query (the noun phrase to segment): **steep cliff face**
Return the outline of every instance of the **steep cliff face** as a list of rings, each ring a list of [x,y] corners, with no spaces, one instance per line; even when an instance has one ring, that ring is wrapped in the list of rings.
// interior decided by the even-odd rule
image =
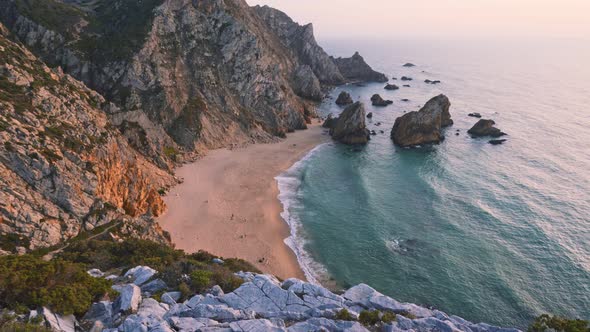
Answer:
[[[147,161],[143,156],[132,149],[127,142],[109,122],[100,107],[108,104],[103,97],[59,70],[51,70],[23,47],[7,38],[7,31],[0,26],[0,136],[0,237],[9,235],[14,239],[26,239],[22,244],[30,249],[55,244],[77,235],[81,230],[89,230],[117,218],[132,218],[160,214],[165,208],[157,190],[175,183],[173,177]]]
[[[307,65],[312,68],[315,75],[321,83],[331,85],[337,85],[346,83],[346,80],[334,62],[326,52],[316,42],[313,30],[313,24],[309,24],[302,26],[295,22],[286,14],[276,9],[266,6],[256,6],[252,8],[266,23],[271,31],[275,32],[285,47],[289,49],[301,64]]]
[[[192,1],[188,0],[148,1],[137,14],[130,2],[110,0],[96,1],[92,6],[77,2],[62,4],[53,11],[57,14],[67,10],[69,16],[79,16],[70,20],[78,22],[69,28],[57,25],[28,10],[26,5],[40,0],[3,1],[2,19],[17,36],[49,63],[61,65],[65,71],[82,80],[118,105],[119,109],[113,112],[118,126],[128,121],[136,122],[145,132],[146,145],[141,147],[146,155],[156,158],[165,149],[184,149],[190,151],[201,148],[214,148],[236,143],[272,140],[272,136],[281,136],[288,131],[307,128],[304,113],[307,103],[294,93],[291,83],[292,76],[298,64],[288,51],[249,6],[242,0],[221,1],[216,0]],[[122,34],[98,26],[122,25],[123,30],[136,32],[126,37],[132,45],[115,52]],[[117,6],[118,13],[109,13],[108,6]],[[138,111],[147,116],[138,122]],[[109,47],[97,46],[100,42],[108,43]]]
[[[113,121],[143,154],[166,168],[177,153],[170,156],[162,151],[198,151],[230,145],[271,140],[293,130],[306,128],[307,116],[313,114],[313,107],[307,100],[318,100],[322,97],[317,82],[325,86],[345,83],[347,79],[335,63],[316,42],[311,25],[300,26],[283,13],[267,7],[249,7],[244,0],[152,0],[144,1],[100,0],[96,1],[74,0],[63,2],[56,0],[1,0],[0,5],[0,19],[29,47],[47,63],[61,66],[64,71],[81,80],[118,106],[109,112]],[[136,127],[127,126],[131,121]]]

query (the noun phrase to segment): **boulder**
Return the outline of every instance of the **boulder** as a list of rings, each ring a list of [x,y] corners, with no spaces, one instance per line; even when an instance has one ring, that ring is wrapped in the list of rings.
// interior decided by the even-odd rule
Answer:
[[[403,87],[410,87],[412,86],[408,84],[404,84]]]
[[[507,135],[499,129],[493,126],[496,124],[493,120],[485,119],[480,119],[470,130],[469,128],[468,133],[473,137],[483,137],[488,136],[496,138]]]
[[[49,327],[54,331],[65,332],[76,332],[76,327],[79,325],[74,315],[68,315],[64,316],[57,314],[53,313],[52,311],[45,307],[41,308],[41,313]]]
[[[182,293],[177,291],[173,291],[175,292],[168,292],[164,293],[161,297],[162,302],[168,304],[168,305],[172,305],[176,304],[178,300],[180,300]]]
[[[449,111],[450,105],[449,99],[445,95],[440,95],[433,98],[424,105],[420,110],[407,113],[402,116],[397,118],[391,132],[391,137],[395,144],[404,147],[413,146],[431,143],[438,143],[445,139],[441,129],[453,124]]]
[[[134,284],[140,286],[146,282],[154,276],[157,272],[157,271],[147,266],[137,266],[127,271],[124,276],[126,278],[130,278]]]
[[[479,113],[475,112],[473,113],[469,113],[468,116],[471,117],[480,118],[483,116]]]
[[[412,63],[406,63],[402,66],[405,67],[414,67],[416,66]]]
[[[400,88],[397,85],[393,84],[388,84],[383,88],[386,90],[397,90]]]
[[[283,328],[285,323],[280,320],[278,321],[283,323],[282,324],[276,325],[268,319],[256,319],[252,320],[247,320],[234,322],[230,323],[230,328],[234,331],[261,331],[272,332],[287,331]]]
[[[369,119],[373,117],[373,113],[371,112],[370,111],[367,115],[367,119],[368,117]]]
[[[366,144],[369,139],[369,132],[365,124],[365,119],[366,115],[364,105],[360,102],[356,102],[345,109],[339,117],[333,129],[331,129],[330,133],[333,139],[345,144]]]
[[[405,98],[400,100],[403,102],[409,102],[410,100]]]
[[[298,332],[321,331],[328,331],[351,332],[366,332],[370,331],[357,322],[351,321],[336,321],[324,318],[313,318],[306,321],[295,324],[289,327],[288,332]]]
[[[201,331],[201,329],[214,326],[219,325],[219,322],[209,319],[203,318],[181,317],[172,317],[168,319],[169,324],[177,330],[185,332],[192,332]]]
[[[105,273],[98,269],[92,269],[87,271],[88,274],[93,277],[96,278],[104,277]]]
[[[338,117],[335,117],[331,114],[330,113],[322,125],[323,128],[334,129],[338,120]]]
[[[96,322],[100,322],[104,327],[111,327],[113,320],[113,303],[108,301],[102,301],[93,304],[83,317],[82,319],[83,325],[87,325],[94,326]]]
[[[140,288],[136,285],[132,284],[125,284],[127,285],[115,286],[112,287],[121,294],[118,297],[113,304],[113,312],[116,313],[122,312],[127,313],[131,312],[132,313],[137,312],[139,305],[141,301],[141,292]]]
[[[375,94],[371,97],[371,101],[373,106],[377,106],[384,107],[389,105],[393,103],[393,101],[389,100],[384,100],[379,94]]]
[[[349,105],[353,103],[353,100],[351,96],[348,92],[344,91],[342,91],[339,95],[336,101],[336,104],[342,106],[344,106]]]
[[[402,76],[401,79],[403,81],[411,81],[414,80],[410,77]]]
[[[168,288],[168,287],[164,281],[160,279],[155,279],[141,286],[141,292],[144,293],[154,294],[160,291],[165,290]]]
[[[296,94],[304,98],[316,101],[321,101],[323,97],[320,82],[309,65],[299,65],[296,69],[293,75],[293,88]]]

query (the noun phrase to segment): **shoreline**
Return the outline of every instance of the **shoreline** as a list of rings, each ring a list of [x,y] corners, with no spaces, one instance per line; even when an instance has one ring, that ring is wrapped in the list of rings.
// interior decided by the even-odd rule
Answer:
[[[177,249],[182,249],[189,253],[203,250],[225,258],[236,257],[249,261],[263,272],[272,274],[284,279],[294,277],[305,280],[306,276],[301,267],[295,253],[286,241],[291,235],[291,227],[283,217],[283,204],[278,197],[280,193],[277,178],[319,145],[329,141],[329,137],[316,118],[308,129],[288,134],[287,138],[277,143],[250,145],[246,147],[232,150],[226,149],[213,150],[200,160],[184,165],[176,170],[176,176],[185,181],[173,187],[164,198],[169,209],[157,219],[162,228],[170,233],[173,242]]]

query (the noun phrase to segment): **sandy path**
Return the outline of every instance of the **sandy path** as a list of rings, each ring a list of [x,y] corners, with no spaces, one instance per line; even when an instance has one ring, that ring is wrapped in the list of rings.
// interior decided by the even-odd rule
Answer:
[[[173,188],[165,198],[168,209],[166,213],[158,219],[161,226],[170,233],[177,248],[192,252],[202,249],[223,257],[236,257],[244,259],[254,264],[265,273],[271,273],[282,278],[297,277],[303,279],[303,274],[292,251],[283,241],[289,234],[289,228],[279,215],[283,208],[278,198],[278,188],[274,177],[288,168],[317,145],[329,139],[320,126],[314,122],[310,129],[289,134],[287,139],[275,144],[258,144],[235,150],[223,149],[212,151],[203,159],[178,169],[176,175],[185,182]]]

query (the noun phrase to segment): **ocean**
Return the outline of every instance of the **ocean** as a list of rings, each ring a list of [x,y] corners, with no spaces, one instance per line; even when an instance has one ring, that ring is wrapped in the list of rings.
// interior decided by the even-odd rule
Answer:
[[[430,306],[472,321],[524,328],[539,314],[548,313],[590,320],[590,77],[590,44],[572,40],[456,40],[452,41],[415,39],[380,41],[321,41],[327,52],[339,56],[349,56],[357,49],[375,69],[396,77],[400,91],[385,91],[382,84],[350,85],[336,88],[319,108],[319,115],[338,114],[343,110],[333,102],[342,89],[350,92],[354,100],[364,101],[367,112],[374,112],[367,126],[379,133],[365,146],[347,146],[335,143],[322,144],[277,179],[285,209],[283,216],[291,226],[292,236],[286,241],[295,251],[309,279],[333,287],[345,287],[363,282],[398,300]],[[441,93],[451,99],[451,114],[455,124],[446,130],[446,139],[442,144],[413,149],[395,147],[389,137],[394,121],[406,111],[418,110],[426,101]],[[488,145],[488,139],[471,139],[466,132],[477,120],[466,115],[476,111],[497,123],[497,127],[508,134],[506,144],[497,146]],[[384,108],[371,107],[369,98],[375,93],[395,102]],[[442,81],[439,85],[425,84],[425,79]],[[400,76],[411,76],[413,81],[401,82]],[[409,68],[401,66],[408,61],[417,66]]]

